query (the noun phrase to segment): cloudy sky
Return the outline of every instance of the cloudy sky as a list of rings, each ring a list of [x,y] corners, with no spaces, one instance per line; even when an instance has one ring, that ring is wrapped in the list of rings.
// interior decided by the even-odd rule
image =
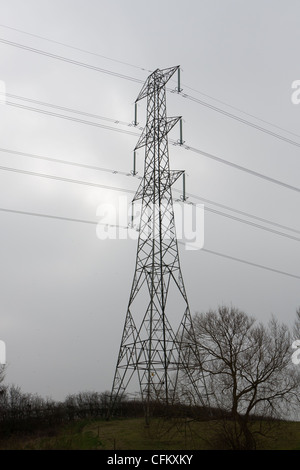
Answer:
[[[0,79],[6,88],[6,104],[0,104],[1,135],[0,140],[0,250],[1,270],[0,339],[6,342],[8,364],[6,381],[21,386],[22,390],[61,400],[68,394],[84,390],[109,391],[112,383],[135,265],[136,240],[98,240],[95,224],[64,220],[73,219],[97,222],[97,208],[106,202],[117,206],[120,197],[131,199],[132,193],[111,190],[107,186],[134,191],[138,188],[138,180],[128,175],[132,169],[132,152],[140,131],[129,126],[134,116],[134,103],[147,76],[155,69],[180,65],[183,93],[167,93],[168,115],[183,115],[184,147],[170,145],[170,168],[187,170],[186,184],[191,203],[205,201],[205,250],[188,251],[180,244],[181,265],[192,314],[222,305],[234,305],[265,323],[273,315],[291,325],[299,305],[300,267],[299,175],[300,171],[300,106],[292,103],[292,82],[300,78],[298,54],[300,5],[298,0],[188,0],[184,2],[177,0],[87,0],[0,0]],[[146,109],[144,100],[138,106],[139,127],[145,125]],[[142,175],[144,152],[139,149],[137,168]],[[174,142],[179,138],[178,126],[169,135]],[[174,198],[179,197],[181,182],[174,184]],[[169,81],[168,88],[176,88],[176,81]],[[62,219],[35,216],[28,213],[52,216]]]

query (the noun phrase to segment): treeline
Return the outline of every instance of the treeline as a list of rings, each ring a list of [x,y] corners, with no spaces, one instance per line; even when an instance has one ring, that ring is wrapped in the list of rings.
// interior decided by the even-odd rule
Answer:
[[[53,432],[59,427],[72,421],[83,420],[106,419],[109,407],[110,399],[110,392],[81,392],[76,394],[68,395],[63,402],[58,402],[51,399],[45,399],[35,394],[25,393],[21,391],[20,387],[13,385],[3,386],[0,390],[0,438],[7,438],[15,434],[30,434],[38,431]],[[152,403],[151,408],[153,417],[174,416],[188,416],[202,420],[216,418],[218,414],[217,410],[209,410],[202,407],[196,407],[177,405],[168,408],[158,403]],[[115,405],[112,418],[128,418],[144,416],[144,410],[142,402],[137,399],[128,399],[125,395],[124,398]]]
[[[8,437],[14,434],[25,434],[34,432],[38,430],[50,430],[69,422],[82,419],[100,419],[106,417],[109,401],[109,393],[86,392],[70,395],[62,402],[58,402],[47,398],[45,399],[35,394],[25,393],[21,391],[20,387],[13,385],[3,386],[0,391],[0,437]],[[122,414],[120,403],[118,414]]]

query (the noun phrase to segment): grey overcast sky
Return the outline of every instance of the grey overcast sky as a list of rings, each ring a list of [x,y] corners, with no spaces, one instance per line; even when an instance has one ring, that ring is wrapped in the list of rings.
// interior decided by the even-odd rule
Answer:
[[[141,83],[120,78],[120,74],[144,81],[152,70],[180,65],[183,92],[218,109],[213,109],[174,93],[167,93],[168,115],[182,115],[184,120],[184,140],[187,145],[298,188],[300,169],[300,107],[291,102],[292,82],[300,78],[298,54],[300,4],[298,0],[151,0],[25,0],[0,0],[0,78],[6,85],[6,104],[0,105],[0,183],[1,187],[0,234],[0,337],[7,345],[7,382],[19,385],[22,390],[61,400],[69,394],[85,390],[105,391],[111,388],[135,265],[136,242],[132,240],[98,240],[95,225],[2,211],[7,209],[97,222],[97,207],[104,203],[118,204],[118,197],[131,194],[6,170],[15,169],[136,191],[138,180],[128,176],[38,159],[14,153],[21,152],[111,169],[127,173],[132,169],[132,151],[139,137],[32,111],[29,107],[139,133],[136,129],[30,102],[25,98],[131,123],[134,115],[134,102],[141,88]],[[180,245],[182,271],[192,314],[222,305],[234,305],[265,323],[273,315],[291,325],[300,302],[300,250],[299,191],[276,184],[184,148],[170,145],[171,169],[186,169],[187,191],[202,198],[290,228],[285,229],[209,203],[204,206],[279,232],[274,233],[207,210],[205,214],[205,249],[295,275],[289,276],[202,251],[187,251]],[[145,123],[145,102],[139,102],[138,113],[140,125]],[[143,149],[138,151],[138,172],[143,173]],[[250,122],[251,126],[228,116],[224,112]],[[169,134],[175,141],[179,136],[178,127]],[[95,68],[113,71],[115,75],[104,74]],[[76,65],[74,61],[91,65],[95,69]],[[67,58],[69,62],[53,58],[49,54]],[[181,182],[176,182],[175,189],[181,190]],[[174,80],[168,87],[177,87]]]

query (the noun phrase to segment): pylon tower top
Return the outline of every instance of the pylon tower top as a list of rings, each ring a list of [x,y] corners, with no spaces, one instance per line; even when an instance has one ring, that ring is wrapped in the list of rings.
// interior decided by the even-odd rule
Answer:
[[[168,68],[160,70],[161,69],[156,69],[148,78],[145,83],[136,100],[136,102],[140,101],[147,96],[152,92],[158,91],[166,85],[166,84],[179,68],[181,66],[176,66],[174,67]]]

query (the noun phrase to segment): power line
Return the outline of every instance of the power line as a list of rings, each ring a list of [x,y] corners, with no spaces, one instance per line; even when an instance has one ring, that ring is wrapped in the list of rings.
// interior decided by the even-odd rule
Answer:
[[[0,166],[0,170],[13,172],[30,176],[40,177],[69,183],[77,184],[111,190],[120,192],[124,192],[134,194],[135,191],[128,189],[111,186],[98,183],[94,183],[81,180],[78,180],[41,173],[24,170],[13,168],[8,167]],[[235,217],[207,207],[206,210],[208,211],[231,219],[269,232],[292,240],[300,242],[300,239],[291,235],[286,234],[270,228],[261,226],[261,225]]]
[[[0,211],[8,213],[38,217],[45,218],[60,220],[66,221],[70,222],[83,223],[91,225],[100,225],[108,227],[119,228],[125,229],[128,230],[128,226],[124,226],[108,224],[99,222],[82,219],[72,218],[60,216],[56,216],[42,213],[37,213],[25,211],[15,210],[4,208],[0,208]]]
[[[256,129],[292,144],[300,147],[300,144],[296,142],[279,135],[260,126],[258,126],[248,121],[238,117],[234,115],[195,98],[191,96],[184,94],[183,96],[202,105],[210,108],[225,115],[230,118],[235,119]],[[300,277],[292,274],[281,271],[261,265],[249,262],[244,260],[220,253],[209,250],[203,249],[205,252],[237,261],[253,266],[261,268],[266,269],[273,272],[278,273],[300,279]],[[89,183],[76,180],[72,180],[43,174],[43,175],[25,171],[21,170],[12,169],[4,168],[10,171],[16,171],[37,176],[47,177],[69,182],[75,182],[81,184],[86,184],[95,186],[95,183]],[[300,191],[299,189],[281,182],[272,178],[267,177],[258,173],[257,173],[250,170],[246,171],[253,175],[263,177],[269,181],[273,183],[284,185],[287,188],[294,190]],[[66,59],[67,62],[75,63],[77,65],[85,66],[96,70],[93,66],[89,66],[88,64],[77,63],[77,61],[72,61],[68,59],[57,56],[33,49],[34,48],[28,48],[35,52],[42,53],[49,56],[57,59],[62,60]],[[125,76],[108,71],[104,69],[100,69],[96,68],[100,71],[104,73],[108,73],[111,75],[115,75],[128,80],[132,80],[132,77]],[[72,221],[88,223],[93,223],[90,221],[82,221],[80,220],[63,218],[59,217],[49,216],[49,217],[53,218],[57,218]],[[199,150],[188,147],[187,150],[196,151],[196,153],[200,153],[205,156],[209,155]],[[229,164],[237,169],[241,170],[243,168],[238,165],[233,164],[227,161],[226,164]],[[229,215],[211,209],[212,212],[228,217]],[[95,125],[92,123],[81,120],[83,124]],[[51,115],[55,115],[57,117],[62,117],[66,119],[66,117],[52,113]],[[112,130],[116,130],[116,129],[98,125],[98,127],[108,128]],[[250,224],[260,228],[265,228],[257,225],[250,222]],[[214,159],[218,161],[223,160],[213,156],[213,160]],[[48,112],[44,112],[40,110],[37,112],[42,112],[45,114],[51,114]],[[103,187],[107,188],[107,186],[97,184],[97,186]],[[21,45],[17,45],[19,47],[29,49],[26,47]],[[10,103],[13,106],[23,107],[22,106]],[[28,213],[25,215],[36,215],[38,214]],[[289,237],[299,241],[300,240],[295,237]],[[110,188],[116,190],[122,190],[119,188]],[[39,216],[48,217],[47,215],[39,215]],[[273,231],[271,232],[275,233],[280,234],[279,232]],[[242,221],[239,219],[234,217],[235,220]],[[20,213],[20,211],[12,211],[16,213],[16,212]],[[89,116],[91,117],[100,118],[95,116]],[[16,43],[10,44],[16,46]],[[66,107],[64,110],[69,111]],[[279,128],[283,131],[285,129]],[[131,135],[137,135],[132,133],[131,133]],[[126,190],[126,192],[132,192],[127,190]],[[243,221],[247,224],[249,222]],[[6,41],[0,41],[1,43]],[[71,112],[77,112],[76,110]],[[87,116],[90,113],[86,113]],[[211,154],[209,158],[212,158]],[[6,209],[0,209],[1,211]],[[75,121],[80,122],[80,120]],[[231,215],[230,218],[233,218]]]
[[[88,121],[78,118],[61,114],[55,113],[51,111],[44,110],[16,103],[10,102],[5,103],[10,106],[35,112],[54,117],[72,121],[78,123],[92,126],[125,134],[137,137],[139,134],[135,132],[130,131],[116,128],[102,124],[90,121]],[[129,125],[132,126],[132,124]]]
[[[114,76],[131,81],[138,83],[143,83],[143,80],[130,76],[122,74],[106,69],[95,66],[54,54],[38,49],[27,46],[0,38],[0,43],[1,43],[33,52],[42,55],[89,69]],[[189,100],[197,103],[229,117],[258,130],[295,146],[300,147],[300,143],[287,138],[277,133],[272,131],[265,128],[224,110],[204,101],[198,99],[188,94],[184,93],[178,93],[183,97]]]
[[[76,180],[68,178],[51,175],[43,173],[40,173],[8,167],[0,166],[0,170],[13,172],[31,176],[40,177],[59,181],[88,186],[97,187],[105,189],[112,190],[120,192],[126,192],[134,194],[136,192],[133,190],[127,189],[96,183],[88,182],[80,180]]]
[[[234,163],[216,156],[204,151],[188,145],[184,144],[180,146],[184,148],[184,149],[200,155],[231,167],[237,170],[245,172],[253,176],[261,178],[267,181],[293,191],[300,192],[300,188],[299,188],[263,174]],[[139,136],[139,134],[131,131],[119,129],[114,127],[92,122],[69,116],[35,108],[17,103],[7,102],[8,105],[22,109],[47,115],[58,118],[60,118],[83,124],[123,133],[137,137]],[[130,127],[134,124],[122,121],[114,120],[115,124],[125,125]],[[170,143],[178,147],[178,141],[170,138]],[[81,111],[75,110],[72,111],[71,108],[66,108],[71,112],[75,112],[81,114]],[[56,105],[49,105],[53,108],[64,108]],[[40,104],[47,106],[47,103],[40,102]],[[104,118],[96,115],[100,119]],[[28,100],[30,99],[24,98]]]
[[[298,241],[300,240],[296,237],[291,236],[265,227],[260,226],[262,225],[255,224],[252,222],[246,221],[239,218],[228,215],[225,214],[215,210],[207,208],[210,211],[231,219],[244,223],[248,224],[261,229],[266,230],[275,234],[289,238]],[[69,119],[69,117],[62,115],[58,115],[58,114],[29,107],[12,103],[7,103],[9,104],[34,111],[49,114],[52,116],[58,117],[62,117],[66,119]],[[273,179],[264,175],[259,174],[251,170],[247,169],[248,172],[251,172],[251,174],[255,174],[255,176],[260,176],[269,181],[278,183],[285,186],[285,187],[296,189],[300,189],[292,187],[291,186]],[[96,124],[89,121],[87,121],[79,120],[75,118],[71,118],[72,121],[73,119],[77,122],[92,124]],[[188,150],[197,151],[195,152],[203,154],[200,150],[194,148],[188,147],[187,148]],[[114,130],[116,129],[109,126],[98,125],[100,124],[97,125],[105,128],[105,129],[109,128],[110,130]],[[49,105],[49,104],[48,103],[44,103],[39,101],[38,104]],[[90,168],[90,166],[81,164],[83,165],[80,165],[81,166],[88,168]],[[36,101],[38,100],[32,100],[25,98],[23,99],[33,101],[37,102]],[[214,159],[221,160],[217,157],[213,157]],[[231,163],[230,164],[230,165],[236,167],[236,165]],[[91,168],[95,169],[99,169],[100,168],[94,167]],[[49,158],[44,157],[44,159],[50,160],[49,159]],[[64,162],[56,160],[58,161],[56,162],[62,163]],[[56,107],[56,105],[50,105],[51,106]],[[209,154],[205,153],[205,157]],[[36,157],[34,158],[42,158],[40,157],[34,156]],[[239,166],[238,165],[238,169],[242,168]],[[77,164],[72,164],[78,166],[80,166]],[[226,161],[227,165],[228,164],[230,163]],[[241,167],[244,169],[245,172],[245,167]],[[77,111],[75,111],[79,113],[81,112]],[[212,157],[213,156],[211,154],[210,157]],[[16,95],[12,96],[16,97]],[[60,107],[58,108],[62,108],[64,107]],[[68,110],[70,111],[69,107]],[[224,162],[224,160],[221,161]]]
[[[94,56],[102,58],[118,63],[138,69],[143,71],[152,72],[152,71],[143,67],[130,63],[126,62],[97,53],[89,51],[85,49],[81,48],[42,36],[24,31],[16,28],[1,24],[0,23],[0,27],[19,32],[25,34],[29,36],[34,37],[56,44]],[[246,115],[266,124],[270,125],[278,129],[295,136],[300,138],[300,135],[296,133],[290,131],[271,122],[258,117],[226,102],[223,101],[189,86],[185,84],[181,84],[186,88],[189,89],[206,97],[220,103]]]
[[[22,215],[53,219],[64,221],[79,223],[83,223],[93,225],[97,225],[100,224],[96,221],[92,221],[81,219],[71,218],[51,215],[43,213],[38,213],[23,211],[9,209],[0,207],[0,211],[8,213],[12,213],[18,215]],[[263,265],[255,263],[218,252],[202,248],[202,249],[198,251],[203,251],[206,253],[211,254],[231,260],[235,261],[258,268],[270,271],[279,274],[297,279],[300,279],[300,276],[296,275],[283,271]],[[123,226],[100,223],[101,225],[113,227],[118,227],[124,229],[128,229],[128,227]],[[188,245],[184,242],[178,241],[179,244]]]
[[[132,173],[123,171],[117,170],[91,165],[66,160],[58,159],[52,157],[48,157],[35,154],[18,151],[4,148],[0,148],[0,152],[8,153],[14,155],[27,157],[45,161],[68,165],[77,167],[105,172],[113,174],[118,174],[124,176],[133,176]],[[139,179],[142,177],[135,176]]]
[[[31,33],[12,27],[7,26],[2,24],[0,24],[0,28],[1,27],[28,35],[29,36],[37,38],[56,44],[81,52],[94,56],[106,59],[117,63],[135,68],[144,71],[151,72],[151,71],[133,64],[119,60],[97,53],[89,51],[85,49],[73,46],[59,41],[47,38],[46,37]]]
[[[229,206],[222,204],[216,202],[191,193],[186,193],[186,196],[202,201],[204,203],[206,203],[214,205],[235,213],[266,223],[285,230],[292,231],[292,232],[300,234],[300,230],[295,229],[282,224],[277,223],[261,217],[236,209],[233,208]],[[174,189],[174,191],[180,192],[178,190]]]
[[[8,45],[39,54],[44,56],[52,58],[68,63],[82,67],[113,76],[138,83],[143,83],[143,80],[137,79],[137,78],[115,72],[89,64],[85,63],[65,57],[55,54],[50,53],[42,50],[27,46],[0,38],[0,43]]]
[[[292,240],[300,242],[300,238],[272,229],[268,227],[265,227],[259,224],[239,218],[229,214],[213,209],[209,207],[205,207],[206,212],[207,211],[232,220],[252,226],[259,229],[264,230],[277,235],[288,238]],[[191,204],[195,205],[195,202]]]
[[[206,107],[211,109],[230,118],[240,122],[258,130],[288,143],[297,147],[300,147],[300,143],[283,136],[275,132],[258,125],[229,112],[224,110],[204,101],[200,100],[185,93],[180,93],[181,96],[189,100]]]
[[[258,117],[241,109],[230,104],[198,90],[186,85],[187,84],[182,84],[182,86],[202,95],[213,100],[239,112],[242,113],[259,121],[269,125],[292,135],[300,138],[300,135],[284,128],[277,125],[271,122]]]
[[[268,266],[263,265],[255,263],[245,260],[228,255],[210,250],[206,249],[202,249],[201,251],[221,257],[231,260],[235,261],[258,268],[263,269],[279,274],[291,277],[296,279],[300,279],[300,276],[296,275],[283,271],[268,267]]]
[[[255,171],[234,163],[221,158],[199,149],[183,144],[183,148],[186,149],[210,159],[214,160],[218,162],[247,173],[251,175],[265,180],[271,183],[279,185],[293,191],[300,192],[300,188],[286,183],[276,179]],[[173,140],[172,142],[174,145],[178,145],[178,142]]]
[[[0,152],[10,153],[10,154],[48,161],[56,163],[85,168],[118,175],[127,176],[133,176],[139,179],[142,177],[127,172],[106,168],[74,162],[42,156],[8,149],[0,148]],[[259,221],[296,233],[300,234],[300,231],[284,225],[273,222],[264,218],[253,215],[243,211],[240,211],[231,207],[209,200],[197,195],[189,193],[186,193],[187,196],[201,201],[210,204],[217,206],[222,208]],[[240,222],[248,223],[247,221],[243,221],[240,219],[232,217],[235,221],[236,220]],[[219,215],[230,217],[231,216],[221,212],[220,211]],[[265,227],[259,226],[257,223],[255,226],[258,228],[266,229]],[[211,210],[211,212],[219,213],[207,207],[206,206],[206,210]],[[181,192],[181,191],[174,189],[175,192]],[[280,231],[278,234],[283,235]]]
[[[36,104],[43,106],[47,106],[48,107],[81,115],[95,119],[104,120],[115,124],[120,125],[131,127],[133,126],[139,130],[143,130],[143,127],[139,127],[135,126],[133,122],[131,123],[124,121],[112,118],[101,116],[97,114],[86,112],[79,110],[59,105],[57,105],[25,97],[9,93],[6,93],[5,96],[11,98]],[[28,108],[32,111],[37,110],[37,108]],[[10,102],[6,104],[14,105]]]

